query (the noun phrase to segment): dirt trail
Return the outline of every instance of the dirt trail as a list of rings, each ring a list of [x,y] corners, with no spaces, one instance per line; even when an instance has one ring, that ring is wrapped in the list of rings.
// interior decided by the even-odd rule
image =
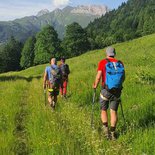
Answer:
[[[21,101],[19,106],[20,106],[19,110],[16,114],[15,119],[15,128],[13,132],[13,134],[15,138],[15,140],[13,146],[13,152],[18,155],[28,155],[31,151],[28,145],[28,139],[26,125],[26,121],[28,113],[28,108],[27,101],[28,93],[29,83],[28,85],[27,83],[26,88],[24,88],[23,95],[21,97]]]

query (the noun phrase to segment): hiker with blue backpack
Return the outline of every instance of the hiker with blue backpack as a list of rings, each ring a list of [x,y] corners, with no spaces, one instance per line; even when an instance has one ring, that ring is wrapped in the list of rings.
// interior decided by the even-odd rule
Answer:
[[[121,101],[120,96],[121,98],[122,85],[125,79],[125,72],[123,63],[115,58],[116,54],[115,49],[112,47],[108,47],[106,50],[106,55],[107,57],[99,62],[98,67],[96,78],[94,84],[93,83],[93,88],[96,89],[99,83],[101,78],[102,78],[102,88],[100,94],[101,114],[101,120],[103,125],[102,127],[104,134],[107,139],[111,139],[114,140],[117,138],[116,133],[116,127],[118,119],[117,112],[120,101]],[[109,131],[108,124],[108,117],[107,110],[110,105],[110,129]]]
[[[62,77],[60,68],[57,66],[57,62],[55,58],[52,58],[50,61],[50,66],[47,66],[45,70],[43,82],[43,87],[45,91],[47,87],[48,89],[48,93],[49,91],[48,97],[48,101],[50,105],[53,110],[55,109],[55,106],[57,102],[57,97],[59,94],[59,90],[61,82],[61,79]]]

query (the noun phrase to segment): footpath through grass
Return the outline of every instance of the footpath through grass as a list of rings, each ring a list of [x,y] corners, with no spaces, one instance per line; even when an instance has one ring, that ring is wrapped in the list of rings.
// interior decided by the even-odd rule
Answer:
[[[97,91],[97,95],[94,113],[94,130],[90,127],[92,95],[93,95],[92,86],[95,76],[98,62],[105,56],[103,50],[97,50],[66,61],[70,65],[71,71],[69,84],[68,99],[63,101],[60,97],[55,112],[52,112],[49,106],[44,107],[44,94],[42,88],[42,77],[45,65],[36,66],[20,72],[12,72],[0,75],[0,94],[1,96],[0,101],[1,105],[0,112],[0,154],[30,154],[37,155],[48,154],[56,155],[60,154],[68,155],[72,154],[79,155],[102,155],[104,154],[109,155],[113,154],[130,155],[137,155],[141,154],[154,155],[155,151],[154,147],[155,143],[155,129],[154,131],[155,123],[155,60],[155,35],[151,35],[134,41],[114,45],[117,52],[117,58],[124,62],[126,70],[126,79],[124,86],[122,97],[123,106],[127,127],[124,129],[124,122],[121,114],[120,107],[118,113],[119,116],[118,129],[119,136],[116,142],[108,141],[103,138],[100,119],[100,108],[98,103],[99,89]]]
[[[24,154],[29,152],[28,145],[28,138],[26,126],[26,118],[28,114],[27,107],[27,103],[26,101],[29,84],[28,83],[24,81],[18,80],[18,82],[8,81],[4,81],[4,82],[0,84],[1,88],[1,97],[0,101],[1,105],[0,116],[0,141],[1,139],[0,145],[1,143],[0,148],[1,154]]]

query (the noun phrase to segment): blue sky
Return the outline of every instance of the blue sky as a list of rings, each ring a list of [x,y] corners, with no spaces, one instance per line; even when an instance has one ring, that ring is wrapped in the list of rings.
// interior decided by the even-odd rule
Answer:
[[[128,0],[0,0],[0,21],[4,21],[11,20],[18,18],[24,17],[25,16],[36,15],[38,11],[39,11],[43,9],[47,9],[50,11],[54,10],[56,8],[62,8],[68,5],[74,6],[79,5],[84,5],[95,4],[100,5],[104,4],[108,6],[110,9],[117,8],[122,2],[126,2]]]

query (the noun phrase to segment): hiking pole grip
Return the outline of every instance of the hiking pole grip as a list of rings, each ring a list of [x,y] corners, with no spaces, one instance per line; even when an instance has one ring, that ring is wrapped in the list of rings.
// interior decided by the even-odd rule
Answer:
[[[93,101],[93,105],[95,102],[96,90],[95,88],[94,88]]]

